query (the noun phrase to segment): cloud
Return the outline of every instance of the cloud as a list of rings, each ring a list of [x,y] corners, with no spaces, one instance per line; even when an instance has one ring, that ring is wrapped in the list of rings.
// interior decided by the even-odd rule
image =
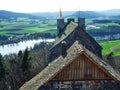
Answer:
[[[83,10],[100,10],[111,9],[115,8],[120,9],[120,4],[119,6],[120,1],[118,0],[0,0],[0,9],[2,10],[6,10],[20,12],[48,12],[59,11],[60,6],[61,7],[63,11],[67,11],[80,10],[78,9]]]

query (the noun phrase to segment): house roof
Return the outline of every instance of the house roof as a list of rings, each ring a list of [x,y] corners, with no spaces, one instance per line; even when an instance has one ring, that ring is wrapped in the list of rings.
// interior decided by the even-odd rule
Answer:
[[[75,29],[79,28],[80,30],[84,30],[83,29],[79,27],[80,26],[76,23],[72,21],[69,22],[65,25],[63,29],[64,29],[61,35],[58,36],[54,42],[53,48],[54,47],[66,38],[74,31],[75,31]],[[85,37],[89,38],[89,40],[92,41],[90,42],[98,45],[96,42],[88,33],[87,33],[85,32],[83,33]],[[84,39],[85,39],[85,38],[84,37]]]
[[[61,35],[57,37],[55,41],[54,40],[54,45],[53,48],[55,46],[67,37],[69,36],[67,35],[70,35],[75,29],[76,28],[78,27],[78,24],[71,21],[72,22],[67,23],[67,25],[65,25],[64,29],[65,29]]]
[[[69,45],[70,45],[71,46],[71,44],[70,44],[69,43],[70,42],[71,43],[72,42],[73,43],[72,41],[74,41],[76,41],[77,38],[79,42],[80,41],[82,45],[84,45],[88,50],[92,51],[92,52],[100,57],[101,57],[100,53],[98,51],[102,52],[101,51],[102,47],[94,40],[95,39],[91,37],[84,29],[84,28],[81,27],[76,23],[72,21],[68,22],[64,27],[62,33],[58,36],[54,42],[54,44],[50,50],[52,50],[63,41],[65,40],[66,42],[67,40],[68,44],[69,44],[68,46],[69,47]],[[70,40],[73,40],[71,41],[68,40],[70,39],[67,39],[72,37],[70,36],[74,37]],[[79,36],[79,40],[78,38]]]
[[[77,42],[74,42],[72,46],[67,50],[67,55],[65,56],[66,57],[60,56],[52,62],[42,71],[29,81],[24,84],[19,90],[36,90],[45,83],[52,79],[57,72],[59,72],[59,70],[60,70],[65,66],[71,62],[78,56],[82,54],[84,54],[88,56],[90,58],[96,63],[104,70],[110,74],[110,75],[114,77],[115,80],[119,80],[120,82],[120,75],[109,65],[98,57],[84,47],[76,41]]]

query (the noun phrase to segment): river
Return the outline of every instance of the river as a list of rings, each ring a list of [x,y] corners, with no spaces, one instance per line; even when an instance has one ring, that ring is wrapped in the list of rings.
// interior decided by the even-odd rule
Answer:
[[[55,40],[56,39],[40,39],[36,40],[32,40],[22,41],[17,43],[4,45],[0,46],[0,51],[1,55],[4,55],[2,56],[10,54],[17,53],[21,50],[23,51],[24,50],[28,47],[29,48],[33,48],[35,44],[38,44],[44,41],[47,42],[51,42]]]

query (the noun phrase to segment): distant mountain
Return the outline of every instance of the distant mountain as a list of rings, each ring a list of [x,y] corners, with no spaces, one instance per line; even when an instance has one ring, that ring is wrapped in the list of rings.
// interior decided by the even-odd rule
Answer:
[[[0,18],[7,19],[15,18],[22,17],[26,17],[32,19],[46,19],[44,17],[38,16],[40,17],[32,15],[23,13],[18,13],[9,11],[1,10],[0,11]]]
[[[87,18],[96,18],[101,17],[105,18],[108,17],[112,18],[117,17],[118,18],[120,14],[120,9],[111,9],[111,10],[97,11],[79,11],[81,12],[77,11],[63,11],[62,13],[64,18],[69,18],[67,17],[76,18],[80,17]],[[59,12],[46,12],[44,13],[40,12],[42,13],[30,13],[32,14],[30,15],[39,16],[45,17],[49,19],[55,19],[59,18]]]
[[[120,15],[120,9],[111,9],[111,10],[99,11],[98,12],[98,13],[108,16],[113,16]]]
[[[38,16],[46,17],[48,19],[55,19],[59,18],[59,12],[39,12],[41,13],[37,12],[39,13],[30,13],[31,15]],[[72,14],[76,12],[77,11],[63,11],[62,13],[63,17],[65,17]]]
[[[64,11],[62,12],[63,18],[69,18],[67,17],[76,18],[80,17],[87,18],[96,18],[101,17],[105,18],[107,16],[108,17],[115,18],[113,17],[117,18],[116,17],[118,18],[120,14],[120,9],[111,9],[113,10],[99,11],[79,11],[81,12],[77,11]],[[42,12],[38,13],[40,12],[36,13],[26,13],[28,14],[24,13],[19,13],[8,11],[0,10],[0,18],[8,19],[12,18],[23,17],[27,17],[33,19],[43,19],[41,20],[48,19],[55,19],[59,18],[59,12]]]
[[[93,11],[79,11],[75,13],[71,15],[70,15],[66,17],[78,18],[78,17],[85,18],[93,18],[104,17],[106,16]]]
[[[110,18],[119,19],[120,21],[120,15],[112,15],[114,16],[110,16]]]

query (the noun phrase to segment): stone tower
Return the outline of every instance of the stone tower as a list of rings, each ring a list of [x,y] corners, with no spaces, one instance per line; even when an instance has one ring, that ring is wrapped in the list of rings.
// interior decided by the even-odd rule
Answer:
[[[62,11],[60,7],[60,15],[59,13],[60,16],[58,20],[57,18],[57,35],[59,36],[61,34],[64,27],[66,23],[65,23],[63,18],[62,17]]]

